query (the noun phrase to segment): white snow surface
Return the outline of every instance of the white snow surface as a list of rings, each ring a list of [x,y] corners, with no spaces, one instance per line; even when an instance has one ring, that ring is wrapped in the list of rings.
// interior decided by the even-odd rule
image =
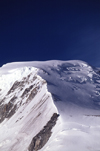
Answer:
[[[64,61],[52,60],[54,61],[36,62],[35,61],[29,62],[19,62],[9,63],[0,68],[0,100],[2,100],[6,95],[8,91],[16,80],[19,81],[31,74],[30,81],[25,87],[30,86],[32,82],[32,77],[36,76],[37,77],[33,84],[38,85],[39,89],[38,92],[31,102],[25,104],[26,97],[23,99],[22,104],[14,115],[9,119],[5,119],[0,125],[0,151],[18,151],[22,150],[24,151],[28,151],[28,146],[32,139],[45,125],[49,120],[53,113],[59,113],[59,117],[57,122],[52,131],[52,134],[49,140],[46,144],[40,151],[100,151],[100,70],[91,66],[85,62],[77,60],[69,61]],[[21,97],[22,93],[17,90],[12,94],[18,96],[17,105],[21,101]],[[33,107],[40,102],[42,98],[42,100],[48,100],[39,108]],[[9,97],[4,99],[6,104],[13,95],[9,95]],[[48,83],[43,85],[42,84],[44,79]]]

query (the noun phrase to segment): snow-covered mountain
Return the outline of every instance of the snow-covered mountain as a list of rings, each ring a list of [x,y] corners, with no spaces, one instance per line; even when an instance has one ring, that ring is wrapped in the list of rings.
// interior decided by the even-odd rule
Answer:
[[[82,61],[62,61],[52,60],[54,61],[36,62],[20,62],[10,63],[3,65],[0,69],[0,151],[38,151],[100,151],[100,69],[92,67],[88,64]]]

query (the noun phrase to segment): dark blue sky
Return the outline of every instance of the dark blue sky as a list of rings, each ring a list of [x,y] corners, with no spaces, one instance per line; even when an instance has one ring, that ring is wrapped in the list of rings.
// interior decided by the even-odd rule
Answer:
[[[0,65],[10,62],[19,61],[33,61],[38,60],[36,61],[55,60],[53,59],[60,60],[71,60],[76,59],[85,61],[95,66],[100,66],[100,8],[100,0],[0,0]]]

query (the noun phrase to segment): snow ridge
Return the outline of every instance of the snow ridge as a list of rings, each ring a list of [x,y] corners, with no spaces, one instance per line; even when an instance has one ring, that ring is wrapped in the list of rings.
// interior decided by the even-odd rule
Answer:
[[[32,140],[39,131],[43,129],[43,128],[54,114],[57,114],[57,110],[53,102],[51,95],[47,90],[47,88],[46,81],[41,78],[41,77],[37,75],[37,69],[33,67],[25,67],[23,68],[11,70],[6,75],[2,75],[0,78],[1,86],[0,110],[0,139],[0,150],[3,151],[12,151],[10,150],[17,151],[21,150],[25,151],[28,150],[30,144]],[[44,142],[44,146],[45,144],[47,142]]]
[[[0,70],[0,97],[1,95],[0,111],[3,115],[0,126],[0,144],[0,151],[19,151],[19,149],[25,151],[39,150],[42,151],[73,151],[77,150],[86,151],[100,151],[100,142],[99,144],[100,136],[100,69],[92,67],[87,63],[82,61],[76,60],[68,61],[64,61],[52,60],[54,61],[38,62],[17,62],[4,65]],[[44,137],[45,143],[41,140],[44,135],[43,131],[47,130],[44,128],[50,129],[49,134],[51,134],[49,138]],[[52,123],[51,119],[53,115],[57,115],[57,119]],[[13,105],[16,106],[15,112],[13,112],[13,108],[9,102],[13,102]],[[10,107],[11,115],[8,111],[5,115],[4,109],[9,109]],[[49,124],[51,120],[52,125],[55,124],[52,128],[48,127],[48,122]],[[9,113],[11,116],[9,118]],[[58,118],[58,113],[60,115]],[[1,135],[4,134],[4,136]]]

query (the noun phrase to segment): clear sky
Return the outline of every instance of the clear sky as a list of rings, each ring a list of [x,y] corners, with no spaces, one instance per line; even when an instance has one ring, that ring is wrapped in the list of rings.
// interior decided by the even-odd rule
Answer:
[[[31,61],[60,60],[82,60],[87,62],[95,66],[100,66],[100,0],[0,0],[0,65],[10,62],[19,61]]]

